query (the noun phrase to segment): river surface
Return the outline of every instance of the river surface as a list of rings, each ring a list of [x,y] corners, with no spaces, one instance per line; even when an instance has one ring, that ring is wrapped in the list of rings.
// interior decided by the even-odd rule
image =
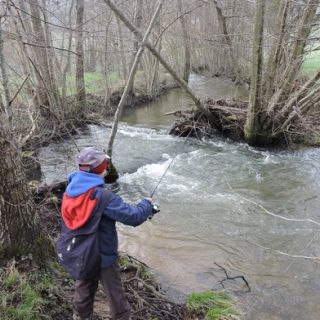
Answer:
[[[177,88],[154,102],[129,113],[123,117],[115,142],[113,160],[121,174],[119,194],[130,202],[135,202],[152,191],[170,163],[174,159],[155,195],[156,201],[160,204],[161,212],[140,227],[134,228],[119,224],[120,236],[120,249],[132,254],[152,267],[169,289],[183,293],[221,287],[219,283],[225,276],[218,264],[227,270],[229,276],[243,275],[250,284],[251,292],[247,293],[243,281],[224,281],[225,287],[232,292],[236,300],[245,312],[245,320],[273,320],[277,319],[300,320],[320,320],[320,271],[319,258],[320,225],[312,222],[320,223],[320,151],[316,149],[306,149],[295,151],[270,151],[252,148],[243,143],[237,143],[217,137],[212,140],[199,141],[168,136],[166,133],[174,118],[162,115],[165,113],[180,109],[190,104],[189,98]],[[70,140],[43,148],[40,155],[45,182],[64,179],[69,172],[76,169],[74,161],[77,150]],[[202,98],[209,96],[220,98],[228,96],[243,97],[245,91],[234,88],[228,80],[212,79],[191,75],[190,84]],[[106,145],[110,129],[91,125],[86,131],[74,138],[79,148],[92,145],[102,148]]]

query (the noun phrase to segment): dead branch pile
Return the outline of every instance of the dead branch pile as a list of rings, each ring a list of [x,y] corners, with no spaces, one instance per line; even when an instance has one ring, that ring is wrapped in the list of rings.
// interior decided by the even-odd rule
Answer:
[[[121,254],[120,265],[121,263],[122,280],[128,299],[133,310],[132,319],[136,320],[155,319],[169,320],[180,319],[191,319],[188,315],[188,311],[185,305],[177,304],[169,300],[169,299],[161,289],[159,284],[155,280],[150,271],[147,265],[133,257],[126,254]]]
[[[166,114],[173,114],[179,118],[174,124],[169,133],[173,135],[184,137],[193,137],[201,139],[203,137],[211,137],[216,134],[219,134],[237,141],[244,140],[244,129],[247,113],[248,102],[241,101],[220,99],[221,100],[208,100],[206,106],[214,118],[210,120],[198,109],[181,110]],[[314,113],[297,117],[295,120],[279,138],[277,143],[282,143],[287,145],[298,144],[318,146],[320,142],[319,136],[320,128],[320,115],[314,111]]]
[[[244,137],[244,127],[246,115],[247,102],[221,99],[216,101],[208,100],[206,106],[208,111],[212,114],[213,118],[209,121],[202,111],[197,109],[178,111],[173,114],[180,117],[175,123],[169,132],[170,134],[184,137],[188,136],[200,138],[206,136],[210,137],[214,134],[222,134],[235,140],[242,140]]]

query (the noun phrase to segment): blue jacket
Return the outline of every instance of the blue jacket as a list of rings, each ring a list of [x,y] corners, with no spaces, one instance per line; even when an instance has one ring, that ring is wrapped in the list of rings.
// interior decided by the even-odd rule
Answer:
[[[130,205],[124,202],[121,198],[110,191],[108,203],[104,210],[99,227],[99,234],[101,261],[101,268],[109,267],[118,256],[118,239],[116,227],[116,220],[127,225],[137,226],[146,221],[148,217],[152,215],[152,205],[149,201],[145,199],[141,201],[135,206]],[[99,200],[91,195],[97,187],[103,187],[104,183],[103,178],[95,174],[83,172],[74,172],[68,178],[68,185],[63,198],[61,211],[63,220],[66,226],[71,230],[75,230],[83,226],[87,221],[97,206]]]

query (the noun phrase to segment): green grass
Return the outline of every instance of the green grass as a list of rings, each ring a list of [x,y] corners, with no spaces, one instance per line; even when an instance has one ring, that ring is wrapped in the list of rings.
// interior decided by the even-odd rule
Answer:
[[[86,88],[86,93],[90,93],[93,94],[98,92],[102,92],[105,90],[106,84],[106,80],[105,75],[99,72],[86,72],[84,75],[85,84]],[[113,87],[117,87],[121,82],[122,81],[117,71],[113,71],[109,73],[107,78],[109,86]],[[67,79],[67,95],[70,95],[75,94],[75,75],[69,75]]]
[[[191,293],[187,298],[187,305],[190,311],[200,314],[205,314],[205,320],[218,320],[224,316],[233,316],[233,319],[237,319],[236,317],[240,313],[235,309],[230,297],[223,292],[204,291],[199,293]]]
[[[106,88],[106,79],[108,84],[111,89],[111,91],[115,90],[119,90],[125,84],[118,71],[110,71],[107,76],[107,80],[103,73],[99,72],[85,72],[84,76],[86,91],[86,93],[96,94],[99,93],[104,93]],[[66,87],[67,85],[66,94],[69,95],[75,95],[75,74],[69,74],[67,77]],[[135,77],[136,81],[141,81],[144,76],[142,70],[138,70]]]
[[[308,75],[312,75],[313,74],[318,70],[320,69],[320,51],[314,51],[307,55],[303,64],[303,72]]]
[[[33,269],[28,272],[24,272],[18,271],[15,267],[11,267],[0,270],[0,320],[38,320],[62,318],[68,318],[60,316],[69,312],[68,302],[61,294],[61,290],[54,281],[56,275],[46,273],[37,269]]]
[[[16,269],[14,269],[3,279],[4,289],[0,290],[1,294],[0,308],[0,312],[2,315],[1,319],[6,320],[35,320],[40,319],[41,311],[45,304],[43,299],[39,291],[41,291],[30,286],[30,284],[20,275]]]

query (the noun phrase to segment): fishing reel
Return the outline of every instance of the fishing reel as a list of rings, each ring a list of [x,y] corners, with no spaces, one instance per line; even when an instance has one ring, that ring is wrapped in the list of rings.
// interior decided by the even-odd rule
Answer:
[[[152,214],[156,214],[156,213],[160,212],[160,208],[158,204],[154,203],[152,205]]]
[[[160,208],[158,204],[152,203],[152,213],[148,218],[148,219],[152,219],[153,215],[159,212],[160,212]]]

